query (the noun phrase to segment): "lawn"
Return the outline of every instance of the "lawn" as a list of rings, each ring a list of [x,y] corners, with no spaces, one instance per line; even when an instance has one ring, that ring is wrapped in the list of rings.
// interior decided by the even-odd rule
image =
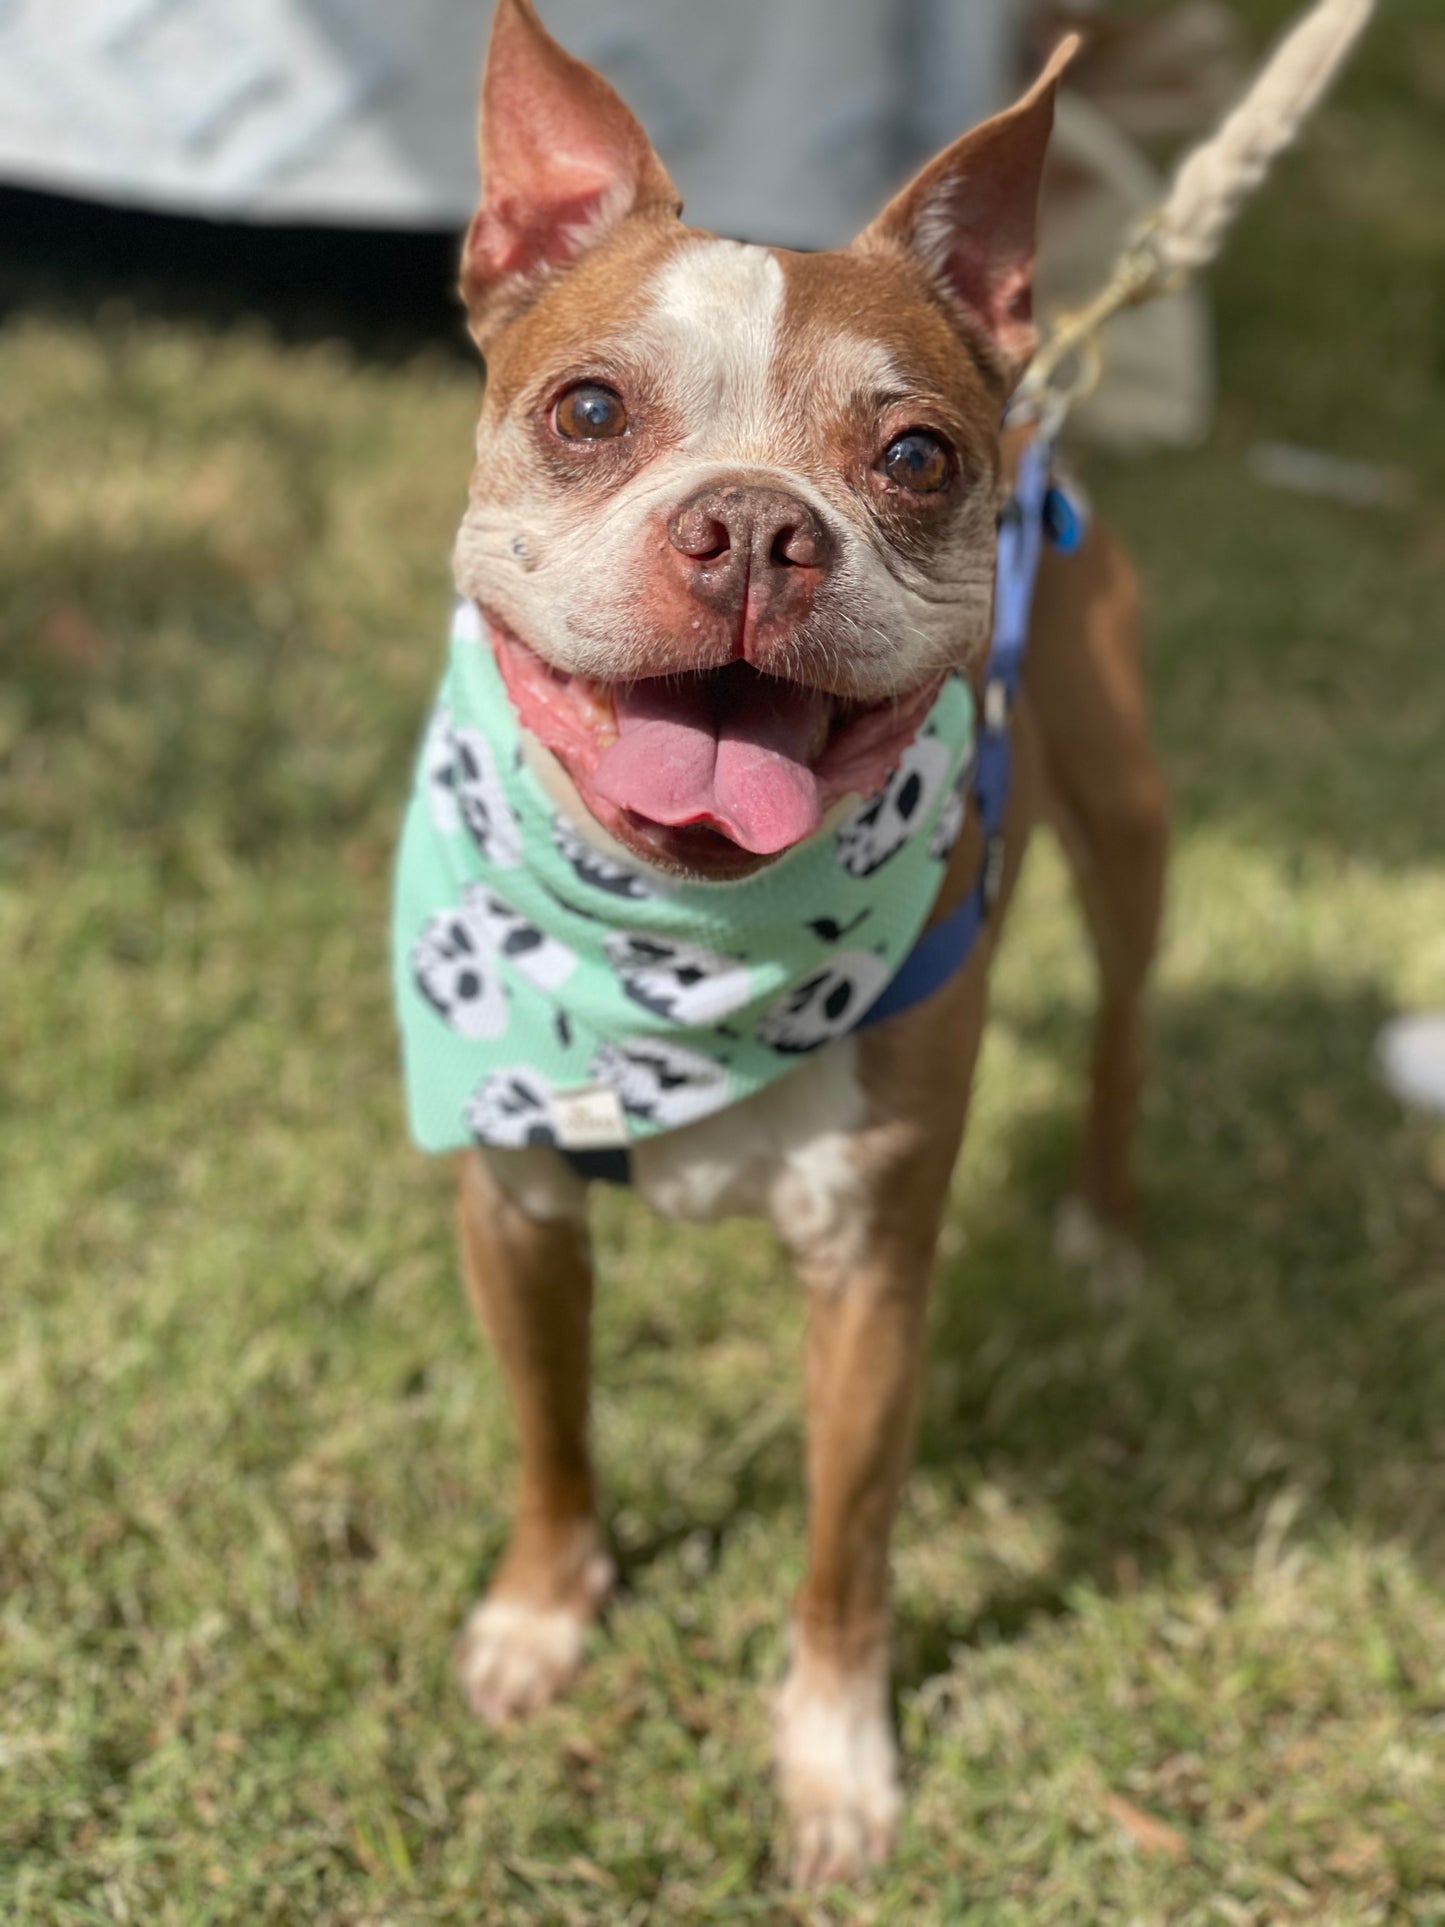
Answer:
[[[790,1898],[773,1851],[766,1706],[800,1558],[799,1295],[761,1229],[667,1230],[621,1195],[602,1198],[597,1440],[626,1584],[576,1698],[505,1743],[469,1723],[449,1671],[454,1631],[501,1543],[512,1460],[498,1376],[471,1328],[454,1269],[449,1171],[404,1141],[385,966],[388,868],[415,735],[438,664],[478,379],[443,345],[398,353],[115,301],[20,299],[0,328],[0,1917],[15,1927],[861,1921],[929,1924],[1445,1922],[1445,1131],[1401,1114],[1371,1073],[1372,1035],[1393,1009],[1445,999],[1445,36],[1436,0],[1398,0],[1331,108],[1243,226],[1217,283],[1223,405],[1205,451],[1087,468],[1147,578],[1158,727],[1176,799],[1178,846],[1139,1159],[1150,1276],[1132,1303],[1101,1305],[1049,1253],[1080,1102],[1091,985],[1060,862],[1041,841],[1000,967],[976,1115],[944,1243],[921,1452],[898,1535],[898,1701],[911,1807],[895,1865],[860,1897]],[[1406,505],[1372,513],[1268,491],[1245,462],[1262,436],[1402,465],[1414,480]],[[1289,10],[1256,0],[1259,32]]]

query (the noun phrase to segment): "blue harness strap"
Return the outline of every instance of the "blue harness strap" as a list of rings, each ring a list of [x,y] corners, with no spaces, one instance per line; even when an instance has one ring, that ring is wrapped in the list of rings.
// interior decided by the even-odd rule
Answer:
[[[1061,552],[1072,552],[1081,543],[1085,529],[1082,507],[1052,482],[1052,440],[1041,433],[1023,450],[1013,496],[1000,521],[993,633],[985,678],[970,790],[984,835],[984,856],[979,880],[950,914],[924,932],[892,980],[859,1021],[860,1029],[902,1013],[941,989],[966,962],[998,897],[1004,870],[1004,826],[1011,788],[1010,713],[1016,699],[1027,645],[1035,580],[1045,535]],[[583,1180],[628,1184],[631,1180],[630,1152],[625,1148],[597,1153],[559,1149],[559,1153]]]
[[[985,677],[971,790],[984,836],[984,858],[978,881],[954,910],[926,930],[887,987],[860,1020],[860,1029],[902,1013],[936,992],[964,965],[981,933],[1001,887],[1004,869],[1004,825],[1011,788],[1010,713],[1017,695],[1027,645],[1034,587],[1046,528],[1060,549],[1076,548],[1083,535],[1080,514],[1067,495],[1052,486],[1052,443],[1040,434],[1023,451],[1013,496],[1000,522],[993,634]]]

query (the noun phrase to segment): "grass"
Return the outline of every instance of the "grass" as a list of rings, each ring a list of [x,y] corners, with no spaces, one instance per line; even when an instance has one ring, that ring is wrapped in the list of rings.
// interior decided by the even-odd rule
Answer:
[[[469,1725],[448,1672],[454,1628],[501,1543],[511,1459],[497,1375],[471,1331],[454,1273],[447,1172],[404,1145],[385,969],[387,869],[411,750],[439,651],[477,381],[455,357],[280,340],[264,326],[42,302],[12,309],[0,340],[0,1915],[15,1927],[764,1922],[1335,1924],[1445,1922],[1445,1136],[1395,1109],[1370,1072],[1372,1033],[1393,1008],[1440,1000],[1445,982],[1445,718],[1439,657],[1445,596],[1445,34],[1431,0],[1393,8],[1353,78],[1240,234],[1218,283],[1223,412],[1208,450],[1090,472],[1143,564],[1151,597],[1158,726],[1177,798],[1178,854],[1140,1159],[1152,1277],[1138,1302],[1105,1312],[1051,1263],[1048,1232],[1080,1101],[1090,983],[1058,860],[1041,845],[1002,961],[975,1122],[945,1243],[920,1460],[898,1537],[899,1703],[912,1806],[895,1866],[861,1897],[790,1898],[772,1854],[764,1684],[777,1674],[800,1541],[796,1292],[762,1231],[676,1232],[605,1198],[597,1432],[628,1584],[577,1697],[505,1745]],[[1407,467],[1414,504],[1370,515],[1264,491],[1243,462],[1254,437],[1290,438]]]

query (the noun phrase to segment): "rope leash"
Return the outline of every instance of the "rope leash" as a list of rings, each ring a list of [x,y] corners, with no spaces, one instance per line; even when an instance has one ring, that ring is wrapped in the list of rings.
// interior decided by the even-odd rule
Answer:
[[[1284,36],[1246,94],[1213,135],[1189,153],[1177,169],[1167,200],[1133,233],[1105,286],[1085,306],[1056,318],[1017,392],[1012,412],[1036,418],[1056,430],[1071,407],[1092,392],[1103,370],[1102,329],[1115,314],[1177,290],[1218,256],[1230,226],[1249,197],[1260,187],[1274,161],[1292,143],[1348,56],[1373,13],[1375,0],[1319,0]]]

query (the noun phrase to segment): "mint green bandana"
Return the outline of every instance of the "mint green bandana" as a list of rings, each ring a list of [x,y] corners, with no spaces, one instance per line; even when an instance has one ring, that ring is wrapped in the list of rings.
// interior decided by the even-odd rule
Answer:
[[[447,671],[420,755],[400,849],[393,919],[393,960],[411,1130],[421,1148],[439,1153],[475,1142],[503,1146],[554,1143],[573,1150],[624,1145],[709,1115],[781,1078],[808,1053],[851,1030],[893,977],[922,930],[964,819],[974,734],[973,695],[959,678],[949,680],[883,792],[751,877],[728,884],[684,883],[601,854],[549,797],[524,757],[521,733],[476,609],[456,605]]]

